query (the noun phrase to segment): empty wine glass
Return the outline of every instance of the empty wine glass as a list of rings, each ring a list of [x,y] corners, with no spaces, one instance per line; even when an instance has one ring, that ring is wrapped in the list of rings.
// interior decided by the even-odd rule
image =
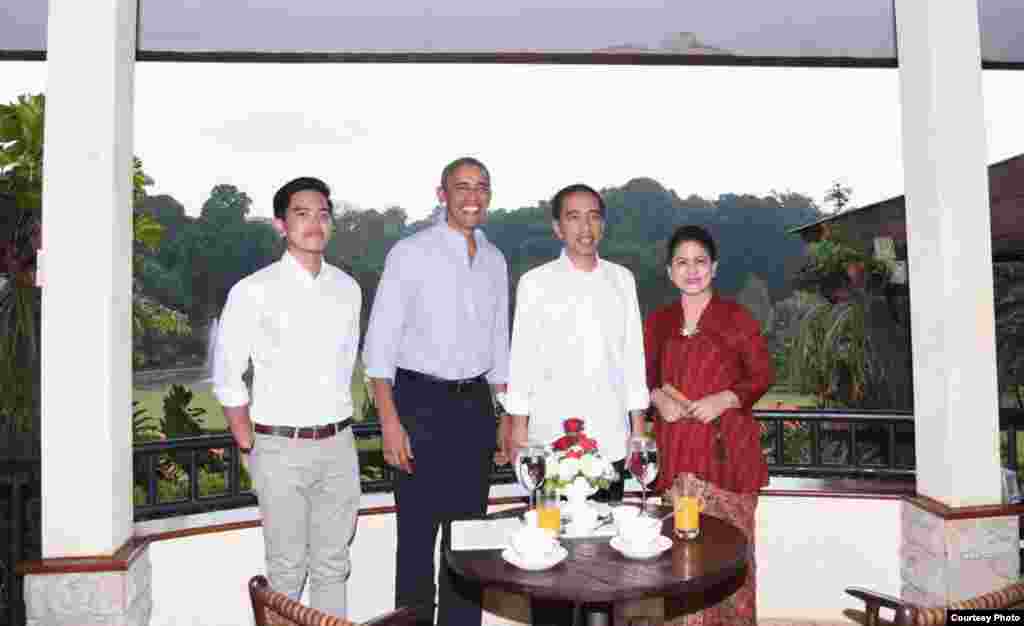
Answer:
[[[658,454],[656,442],[646,437],[634,437],[630,439],[627,461],[627,469],[640,484],[642,491],[642,500],[641,511],[646,513],[646,489],[654,480],[658,473]]]
[[[544,446],[534,443],[528,443],[520,448],[516,453],[514,465],[517,478],[519,482],[530,493],[530,507],[533,509],[536,490],[540,488],[545,480],[547,451]]]

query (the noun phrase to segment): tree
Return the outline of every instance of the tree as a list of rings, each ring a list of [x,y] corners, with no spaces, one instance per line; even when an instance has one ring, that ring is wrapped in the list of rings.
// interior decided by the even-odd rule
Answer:
[[[843,212],[851,200],[853,191],[851,187],[842,185],[837,179],[826,192],[824,199],[826,203],[832,204],[833,208],[833,214],[837,214]]]
[[[10,416],[21,430],[33,430],[38,417],[40,351],[39,330],[40,292],[35,285],[36,255],[42,240],[42,200],[45,99],[43,95],[23,95],[14,102],[0,106],[0,195],[6,198],[3,223],[6,227],[0,240],[0,334],[0,416]],[[165,333],[187,333],[187,324],[181,315],[146,298],[140,291],[137,279],[133,285],[133,335],[148,328]],[[138,249],[157,247],[163,228],[149,215],[136,215],[133,221],[133,234],[136,250],[133,260],[138,264]],[[144,173],[141,161],[135,157],[133,164],[133,206],[144,197],[144,188],[153,181]]]
[[[210,196],[201,208],[200,219],[222,228],[230,224],[243,223],[251,210],[252,200],[248,195],[240,190],[234,185],[222,184],[214,187],[211,191]]]
[[[187,275],[182,276],[191,286],[190,317],[194,323],[204,323],[219,315],[229,290],[238,280],[268,265],[281,255],[280,237],[267,222],[246,220],[252,205],[252,199],[235,185],[223,184],[214,187],[202,208],[199,218],[187,232],[189,236],[185,243],[187,262]]]

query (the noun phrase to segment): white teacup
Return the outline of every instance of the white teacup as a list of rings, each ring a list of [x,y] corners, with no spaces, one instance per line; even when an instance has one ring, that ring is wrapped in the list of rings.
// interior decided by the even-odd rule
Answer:
[[[524,526],[512,537],[511,544],[513,549],[524,558],[531,560],[537,560],[550,556],[558,544],[551,531],[534,526]]]
[[[635,519],[640,512],[638,507],[627,505],[620,505],[612,509],[612,515],[617,527],[622,528],[622,526],[630,520]]]
[[[648,552],[655,548],[657,539],[660,535],[661,525],[660,520],[644,516],[637,515],[623,521],[619,526],[619,534],[621,538],[627,545],[632,552]]]

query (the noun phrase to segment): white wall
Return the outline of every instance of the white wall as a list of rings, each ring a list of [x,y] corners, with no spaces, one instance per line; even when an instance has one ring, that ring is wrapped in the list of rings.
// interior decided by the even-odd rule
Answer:
[[[877,500],[842,498],[765,496],[759,500],[756,554],[758,566],[758,618],[794,617],[841,621],[843,609],[858,608],[857,603],[842,591],[848,586],[861,586],[897,596],[900,592],[901,500]]]
[[[760,618],[795,617],[841,621],[843,609],[856,608],[856,603],[842,592],[846,586],[859,585],[898,595],[900,588],[899,546],[901,501],[812,497],[763,496],[758,507],[758,609]],[[246,587],[248,578],[264,571],[262,533],[259,527],[155,542],[150,548],[153,567],[153,599],[152,626],[234,626],[253,623]],[[365,621],[393,608],[395,529],[393,514],[361,516],[352,550],[353,575],[349,582],[350,620]],[[204,525],[257,517],[255,508],[241,511],[179,519],[137,525],[141,535],[195,524]],[[487,598],[486,606],[501,605],[504,616],[485,615],[485,625],[515,623],[512,616],[521,615],[526,603],[514,598]],[[390,502],[390,496],[364,496],[364,506],[382,506]]]

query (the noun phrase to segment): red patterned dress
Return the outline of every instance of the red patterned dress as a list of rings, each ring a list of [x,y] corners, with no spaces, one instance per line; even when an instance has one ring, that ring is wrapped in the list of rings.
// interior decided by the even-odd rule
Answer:
[[[743,305],[713,295],[700,317],[696,334],[681,336],[685,316],[679,300],[653,312],[644,323],[648,387],[652,390],[668,382],[692,401],[720,391],[731,390],[738,397],[741,407],[728,410],[710,425],[686,419],[672,423],[656,418],[655,425],[661,470],[655,490],[670,490],[676,477],[683,472],[692,473],[712,484],[704,512],[728,521],[744,532],[751,547],[751,557],[745,582],[737,591],[720,602],[699,612],[686,615],[674,623],[687,625],[756,624],[755,564],[753,560],[757,495],[761,487],[768,483],[768,470],[760,446],[760,429],[750,411],[775,380],[772,361],[758,323]]]

